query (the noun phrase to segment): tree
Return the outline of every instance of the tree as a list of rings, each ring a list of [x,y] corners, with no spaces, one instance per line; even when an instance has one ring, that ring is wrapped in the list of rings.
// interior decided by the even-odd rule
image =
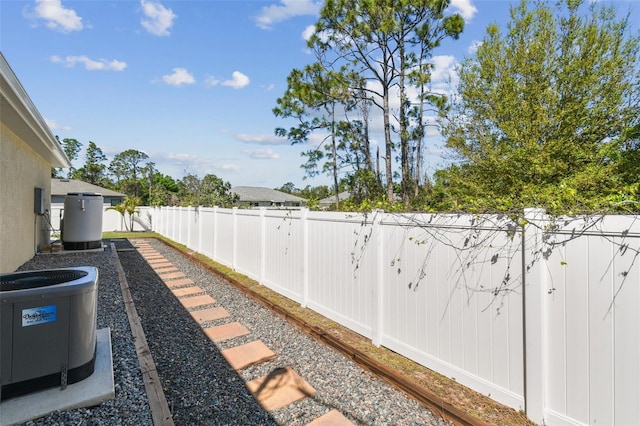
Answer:
[[[104,185],[106,177],[105,175],[106,167],[103,163],[107,160],[106,156],[102,152],[102,151],[94,142],[90,141],[87,147],[85,158],[85,164],[79,169],[74,172],[74,177],[89,183],[96,185]]]
[[[108,207],[107,210],[115,210],[121,214],[127,231],[133,231],[134,221],[134,215],[138,213],[137,207],[141,202],[140,198],[136,197],[132,197],[128,196],[123,201],[123,202],[115,206]],[[127,218],[126,215],[128,215],[129,222],[127,222]]]
[[[237,194],[231,192],[231,187],[230,183],[226,182],[212,174],[207,174],[204,178],[200,179],[197,175],[188,174],[178,183],[179,189],[180,205],[201,206],[209,206],[230,207],[236,202],[238,198]]]
[[[153,183],[149,189],[148,204],[152,206],[160,206],[175,205],[178,201],[178,192],[179,188],[178,185],[172,177],[168,175],[164,175],[156,171],[153,175]]]
[[[231,184],[212,174],[206,174],[202,180],[201,190],[202,196],[202,201],[201,205],[207,206],[232,207],[238,199],[237,194],[231,192]]]
[[[146,153],[133,149],[129,149],[116,155],[109,166],[109,170],[115,178],[116,187],[124,193],[137,197],[140,195],[140,185],[139,178],[144,177],[144,167],[141,163],[149,157]]]
[[[307,66],[302,70],[294,69],[287,78],[288,87],[283,97],[277,100],[278,106],[272,110],[277,117],[291,117],[297,120],[297,127],[291,127],[288,131],[283,128],[277,128],[275,133],[280,136],[286,136],[293,144],[306,142],[310,134],[319,130],[329,132],[320,145],[302,153],[308,160],[303,166],[307,175],[312,177],[318,174],[319,164],[324,156],[322,145],[328,150],[328,161],[321,169],[331,174],[334,182],[336,201],[338,203],[338,181],[339,165],[338,156],[340,129],[344,130],[348,123],[344,123],[337,118],[337,114],[342,110],[347,110],[351,107],[349,103],[350,94],[349,89],[351,85],[349,80],[352,76],[343,68],[338,71],[333,71],[326,68],[322,58],[318,62]]]
[[[319,200],[328,197],[331,193],[328,187],[324,185],[312,187],[308,184],[305,188],[300,191],[297,195],[308,200]]]
[[[640,200],[640,179],[637,178],[640,176],[640,115],[638,115],[638,123],[634,126],[629,128],[623,135],[621,143],[621,150],[618,162],[620,172],[621,182],[625,194],[631,194],[633,198],[636,202]],[[636,204],[636,211],[640,209]]]
[[[398,117],[400,138],[403,198],[408,198],[410,173],[407,110],[408,105],[407,84],[427,79],[408,79],[409,72],[418,73],[429,72],[429,68],[424,62],[445,37],[457,38],[463,28],[463,19],[459,14],[444,15],[450,0],[381,0],[377,1],[363,0],[327,0],[321,10],[315,33],[308,43],[336,53],[339,59],[346,62],[370,84],[360,86],[367,92],[366,99],[381,111],[383,119],[385,150],[384,156],[387,200],[393,203],[393,152],[396,145],[392,137],[392,103],[395,89],[399,90],[400,110]],[[422,68],[416,70],[416,63],[423,64]]]
[[[79,151],[81,150],[82,144],[77,139],[66,138],[60,143],[59,138],[56,134],[56,139],[61,145],[67,157],[71,162],[77,159]],[[52,168],[52,177],[63,177],[62,168]],[[75,171],[75,169],[72,165],[67,172],[67,178],[72,178]]]
[[[501,210],[531,206],[544,207],[551,211],[600,208],[613,198],[619,199],[621,164],[618,160],[626,131],[638,122],[640,100],[639,39],[629,35],[629,17],[617,20],[614,8],[581,0],[562,0],[552,4],[542,1],[534,4],[523,0],[511,10],[511,19],[504,34],[496,24],[490,25],[476,56],[468,59],[460,67],[459,96],[442,122],[446,144],[457,156],[459,162],[439,176],[440,182],[446,182],[446,196],[465,206]]]
[[[299,193],[299,191],[292,182],[288,182],[279,188],[275,189],[289,194],[295,194]]]

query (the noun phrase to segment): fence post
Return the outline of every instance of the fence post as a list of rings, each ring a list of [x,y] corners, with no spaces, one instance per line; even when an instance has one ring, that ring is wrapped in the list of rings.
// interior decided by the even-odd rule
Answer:
[[[377,274],[377,278],[372,286],[372,342],[376,347],[380,347],[382,342],[383,326],[383,320],[384,274],[385,268],[384,250],[385,244],[383,227],[382,222],[383,210],[373,210],[372,234],[375,238]]]
[[[178,221],[179,209],[182,208],[178,206],[174,206],[174,209],[172,219],[172,240],[176,241],[177,242],[179,237],[178,228],[177,230],[178,225]]]
[[[545,309],[545,292],[547,288],[547,278],[548,274],[543,254],[544,232],[548,219],[544,209],[528,208],[524,210],[525,223],[522,237],[523,299],[523,322],[524,390],[525,412],[529,418],[538,424],[544,424],[546,375],[546,347],[547,343]]]
[[[176,228],[178,221],[177,217],[178,215],[179,210],[177,210],[181,207],[177,206],[174,206],[172,218],[172,226],[171,239],[177,242],[178,241],[178,237],[179,235]]]
[[[195,251],[198,253],[202,253],[202,238],[203,240],[202,232],[203,234],[202,216],[201,212],[202,206],[197,206],[196,216],[198,224],[197,229],[197,246]]]
[[[309,297],[309,234],[308,217],[309,209],[304,207],[301,211],[301,217],[303,233],[303,240],[302,244],[303,248],[303,279],[302,300],[301,306],[306,309]]]
[[[218,211],[219,207],[218,206],[214,206],[213,211],[213,222],[212,231],[213,235],[212,238],[213,242],[212,255],[212,259],[215,260],[217,259],[217,242],[218,230],[217,226],[218,222]]]
[[[190,206],[189,205],[186,209],[187,233],[186,240],[186,244],[185,244],[188,249],[192,249],[191,235],[192,223],[192,212],[194,211],[194,207]]]
[[[259,276],[259,282],[262,286],[265,284],[266,266],[266,216],[265,218],[266,208],[264,207],[260,207],[260,252],[259,259],[260,263]]]
[[[159,225],[160,232],[163,236],[167,237],[168,221],[168,213],[169,207],[163,206],[162,207],[158,207],[159,211],[159,214],[161,221]]]
[[[238,208],[233,206],[232,211],[233,218],[232,223],[232,264],[231,266],[234,271],[236,271],[237,259],[237,242],[238,238],[237,221],[237,212]]]

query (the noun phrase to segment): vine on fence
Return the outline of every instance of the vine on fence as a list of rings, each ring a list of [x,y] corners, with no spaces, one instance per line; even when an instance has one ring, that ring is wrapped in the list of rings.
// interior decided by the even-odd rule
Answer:
[[[619,273],[622,279],[616,288],[607,314],[610,312],[627,279],[629,272],[640,256],[640,250],[631,246],[628,240],[631,236],[629,228],[617,233],[606,233],[600,229],[604,216],[593,215],[574,217],[550,217],[544,216],[537,220],[520,215],[472,215],[466,225],[458,222],[464,215],[388,213],[384,216],[385,222],[403,230],[401,243],[387,262],[397,275],[401,276],[403,272],[401,253],[411,244],[424,247],[422,258],[411,278],[406,281],[407,289],[416,292],[421,284],[428,279],[428,268],[437,248],[444,247],[454,252],[454,257],[445,275],[452,282],[446,312],[457,290],[465,291],[465,300],[468,305],[475,294],[486,293],[492,296],[481,311],[494,307],[496,315],[500,315],[506,298],[513,293],[521,294],[524,274],[529,272],[537,263],[550,261],[553,253],[573,240],[586,236],[599,236],[617,247],[604,274],[611,269],[616,258],[632,253],[632,257],[627,268]],[[370,215],[364,214],[351,251],[351,259],[355,279],[360,268],[361,261],[371,243],[375,222],[380,220],[381,211],[375,211]],[[490,282],[485,278],[473,279],[469,275],[484,277],[484,268],[497,264],[501,259],[506,263],[498,279]],[[557,289],[552,279],[546,292],[552,296]],[[522,266],[523,250],[527,250],[528,263]],[[560,250],[561,266],[569,266]],[[536,240],[536,233],[541,237]]]

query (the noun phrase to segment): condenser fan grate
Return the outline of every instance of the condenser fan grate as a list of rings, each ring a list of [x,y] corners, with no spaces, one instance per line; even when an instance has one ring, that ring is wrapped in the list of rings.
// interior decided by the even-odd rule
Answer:
[[[52,270],[48,271],[36,271],[32,273],[25,273],[7,274],[0,277],[0,291],[6,291],[30,289],[54,285],[76,280],[87,276],[87,272],[83,271],[67,270],[57,271]]]

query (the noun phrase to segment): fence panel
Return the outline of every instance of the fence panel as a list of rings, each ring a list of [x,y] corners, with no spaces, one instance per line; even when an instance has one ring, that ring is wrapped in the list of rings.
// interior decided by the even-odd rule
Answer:
[[[235,224],[236,228],[236,261],[235,266],[236,270],[256,280],[260,279],[261,248],[262,232],[260,218],[260,212],[256,210],[238,210],[236,213],[236,220]]]
[[[303,225],[300,211],[262,210],[263,214],[264,234],[263,251],[264,255],[262,268],[262,283],[272,289],[302,304],[304,281],[304,244]]]
[[[636,424],[640,421],[638,398],[640,394],[640,289],[640,258],[640,232],[637,221],[622,216],[568,221],[551,235],[545,266],[549,271],[545,308],[548,313],[546,320],[547,347],[546,396],[546,417],[551,424]],[[632,395],[636,398],[633,404],[628,397]]]
[[[363,244],[363,240],[371,229],[371,224],[364,225],[364,215],[346,215],[342,213],[327,213],[309,212],[308,221],[309,233],[308,255],[310,259],[308,277],[309,286],[307,306],[367,337],[372,337],[372,287],[377,284],[377,279],[371,279],[372,271],[375,275],[376,268],[369,268],[375,265],[369,256],[375,256],[375,252],[368,243]]]
[[[199,243],[200,239],[199,235],[200,207],[186,207],[187,217],[186,244],[188,247],[195,251],[199,251]]]
[[[234,226],[234,211],[230,209],[217,209],[218,213],[216,219],[216,230],[215,245],[214,249],[216,254],[215,260],[228,266],[233,267],[234,257],[233,258],[234,248],[234,235],[235,231]]]
[[[517,274],[521,267],[520,236],[512,232],[513,225],[510,221],[493,217],[475,218],[476,223],[471,224],[468,217],[450,216],[413,215],[409,216],[389,216],[383,223],[386,242],[383,299],[384,308],[383,345],[461,382],[510,406],[524,408],[523,366],[522,301]]]
[[[212,259],[214,259],[214,230],[216,209],[212,208],[207,208],[199,207],[200,215],[199,220],[201,221],[200,228],[202,235],[199,236],[200,242],[199,252]]]

